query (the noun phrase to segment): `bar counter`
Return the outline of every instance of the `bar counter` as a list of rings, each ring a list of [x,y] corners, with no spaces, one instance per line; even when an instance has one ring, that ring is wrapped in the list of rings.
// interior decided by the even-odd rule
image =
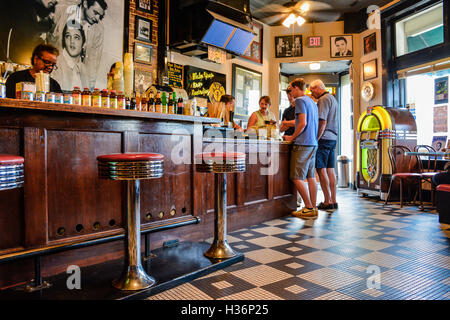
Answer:
[[[163,179],[147,180],[141,182],[141,216],[142,230],[162,230],[149,235],[151,250],[162,247],[165,242],[172,240],[201,242],[214,236],[214,175],[196,172],[193,162],[196,151],[208,150],[214,141],[208,138],[200,140],[200,150],[194,133],[202,135],[203,126],[218,123],[217,119],[124,110],[118,110],[6,99],[0,99],[0,153],[24,156],[25,162],[25,188],[0,192],[0,258],[22,252],[82,244],[75,249],[41,257],[43,277],[67,271],[69,265],[87,266],[120,258],[123,254],[123,240],[105,242],[87,247],[82,246],[83,242],[124,235],[126,190],[123,184],[98,178],[96,156],[103,154],[126,152],[147,152],[163,154],[165,158]],[[289,144],[254,140],[234,140],[236,151],[243,150],[247,153],[247,172],[229,175],[227,184],[228,232],[289,214],[295,207],[296,201],[289,177]],[[33,279],[33,259],[26,259],[0,264],[0,289]],[[276,174],[270,175],[260,174],[271,164],[263,161],[252,162],[250,153],[261,150],[278,161]],[[189,160],[180,162],[174,154]],[[176,228],[169,228],[174,225],[181,225]]]

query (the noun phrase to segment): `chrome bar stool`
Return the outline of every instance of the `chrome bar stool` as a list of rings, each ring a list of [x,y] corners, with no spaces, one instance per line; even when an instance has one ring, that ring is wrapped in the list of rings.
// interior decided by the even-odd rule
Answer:
[[[215,194],[214,209],[215,213],[214,224],[214,239],[212,244],[208,250],[203,254],[207,257],[218,259],[231,258],[237,254],[230,246],[227,241],[227,230],[226,226],[227,214],[227,173],[245,172],[245,153],[231,153],[202,153],[196,155],[196,168],[198,172],[214,173],[214,189]]]
[[[141,258],[141,239],[140,208],[140,180],[145,179],[155,179],[163,176],[163,170],[164,158],[162,154],[144,153],[124,153],[120,154],[114,154],[97,156],[99,177],[103,179],[118,180],[127,180],[127,221],[125,251],[125,264],[123,272],[120,278],[113,281],[113,286],[118,289],[125,290],[138,290],[147,288],[151,286],[155,283],[155,279],[147,274],[142,267]]]
[[[8,190],[23,187],[24,183],[24,158],[19,156],[3,154],[0,154],[0,190]]]

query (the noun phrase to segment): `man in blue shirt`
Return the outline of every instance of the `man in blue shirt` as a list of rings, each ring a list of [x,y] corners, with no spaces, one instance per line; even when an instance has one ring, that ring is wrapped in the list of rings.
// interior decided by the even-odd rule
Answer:
[[[317,190],[315,176],[315,156],[318,144],[317,140],[318,122],[318,110],[313,100],[304,94],[305,88],[305,82],[302,78],[298,78],[290,83],[291,93],[295,100],[295,111],[296,123],[294,133],[290,136],[284,136],[285,141],[293,141],[290,163],[290,176],[301,196],[306,206],[300,210],[293,213],[294,216],[302,218],[316,218],[318,215],[318,210],[316,206],[316,198]],[[306,178],[308,187],[307,187],[304,181]]]

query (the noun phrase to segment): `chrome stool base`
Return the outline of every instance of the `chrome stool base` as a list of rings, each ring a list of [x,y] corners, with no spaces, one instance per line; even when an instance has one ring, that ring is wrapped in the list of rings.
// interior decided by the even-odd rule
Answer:
[[[215,214],[214,221],[214,240],[210,247],[204,254],[205,257],[216,259],[224,259],[231,258],[239,254],[233,250],[226,240],[227,234],[227,173],[236,173],[245,171],[245,154],[235,154],[229,155],[219,153],[221,154],[201,154],[197,155],[196,160],[200,160],[196,165],[197,172],[214,173],[214,194],[215,192],[214,209]]]
[[[120,278],[112,282],[113,286],[118,289],[134,291],[148,288],[155,284],[156,280],[152,277],[148,275],[142,267],[141,256],[140,190],[140,179],[155,179],[163,176],[164,166],[163,156],[156,154],[131,154],[120,154],[101,156],[97,157],[99,178],[113,180],[126,181],[127,187],[127,220],[126,227],[125,260],[124,269]]]
[[[122,275],[119,279],[113,281],[113,286],[118,289],[123,290],[139,290],[148,288],[152,286],[156,282],[154,278],[148,275],[141,266],[127,266]]]

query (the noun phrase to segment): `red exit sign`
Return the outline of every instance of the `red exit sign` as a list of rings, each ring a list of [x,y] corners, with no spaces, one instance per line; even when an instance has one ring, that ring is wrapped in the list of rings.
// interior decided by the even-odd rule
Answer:
[[[307,47],[313,48],[314,47],[322,47],[323,45],[323,40],[322,36],[310,36],[312,37],[307,37]]]

